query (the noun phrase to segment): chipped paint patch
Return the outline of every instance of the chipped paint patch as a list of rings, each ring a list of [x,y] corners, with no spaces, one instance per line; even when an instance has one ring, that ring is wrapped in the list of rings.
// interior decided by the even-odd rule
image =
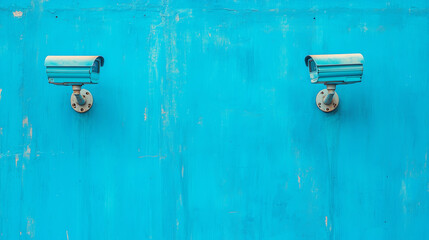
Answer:
[[[182,164],[181,175],[183,179],[184,176],[184,166]]]
[[[68,230],[66,230],[66,239],[69,240],[69,237]]]
[[[325,216],[325,226],[328,227],[328,216]]]
[[[30,156],[31,150],[29,145],[27,145],[27,150],[25,151],[23,156],[26,158],[29,158]]]
[[[17,18],[21,18],[23,16],[23,12],[21,11],[14,11],[13,14],[14,17]]]
[[[1,101],[1,97],[2,89],[0,89],[0,99]]]
[[[15,164],[17,168],[17,164],[19,160],[19,156],[17,153],[15,156]]]
[[[144,116],[144,121],[148,120],[147,119],[147,107],[145,107]]]
[[[26,230],[27,235],[31,237],[32,238],[34,237],[35,233],[35,224],[34,224],[35,222],[33,218],[29,217],[27,217],[27,232]]]
[[[28,116],[24,118],[22,122],[22,127],[28,126]]]
[[[0,135],[3,135],[3,128],[0,128]]]
[[[31,139],[33,135],[33,131],[32,127],[30,127],[29,132],[29,136]]]
[[[298,179],[299,188],[301,188],[301,179],[299,175],[298,176],[297,175]]]

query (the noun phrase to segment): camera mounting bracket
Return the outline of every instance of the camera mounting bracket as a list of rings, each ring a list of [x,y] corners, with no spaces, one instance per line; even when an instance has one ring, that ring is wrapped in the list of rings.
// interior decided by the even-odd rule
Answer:
[[[324,112],[331,112],[335,110],[338,107],[339,103],[339,99],[338,95],[335,91],[336,87],[336,85],[332,84],[326,84],[327,88],[322,90],[317,94],[316,99],[316,104],[318,108]]]
[[[73,91],[72,95],[71,96],[71,106],[76,112],[83,113],[88,111],[92,108],[93,104],[93,99],[92,95],[89,91],[85,89],[81,89],[81,85],[72,85]]]

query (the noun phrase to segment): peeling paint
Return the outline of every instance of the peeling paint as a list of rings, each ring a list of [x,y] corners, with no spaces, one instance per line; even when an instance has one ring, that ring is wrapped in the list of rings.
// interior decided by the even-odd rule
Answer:
[[[17,18],[21,18],[23,16],[23,12],[21,11],[14,11],[13,14],[14,17]]]

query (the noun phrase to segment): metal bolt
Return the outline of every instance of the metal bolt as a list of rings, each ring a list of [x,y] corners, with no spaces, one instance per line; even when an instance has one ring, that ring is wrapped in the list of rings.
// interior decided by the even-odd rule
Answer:
[[[76,104],[74,102],[72,105],[73,108],[76,108]]]
[[[84,111],[83,107],[82,109],[81,107],[80,111]]]
[[[88,104],[88,108],[92,107],[91,106],[91,104]]]
[[[321,93],[322,94],[324,94],[323,90]]]
[[[89,95],[89,92],[86,92],[86,95]]]
[[[83,95],[83,98],[85,98],[85,95]]]
[[[329,111],[329,108],[326,108],[327,111]]]

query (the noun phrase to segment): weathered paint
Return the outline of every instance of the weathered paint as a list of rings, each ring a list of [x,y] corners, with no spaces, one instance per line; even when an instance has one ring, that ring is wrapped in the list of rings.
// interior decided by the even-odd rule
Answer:
[[[426,70],[429,59],[429,2],[425,0],[399,1],[241,1],[95,1],[0,1],[0,130],[0,239],[104,239],[429,239],[429,171],[427,167],[429,146],[429,78]],[[337,88],[342,103],[335,113],[326,114],[316,109],[314,98],[323,85],[311,84],[303,58],[309,54],[354,53],[361,53],[366,57],[363,82]],[[105,56],[106,62],[101,71],[99,84],[85,86],[95,97],[94,108],[84,114],[78,114],[69,107],[71,88],[47,84],[44,59],[47,55],[96,55]]]

